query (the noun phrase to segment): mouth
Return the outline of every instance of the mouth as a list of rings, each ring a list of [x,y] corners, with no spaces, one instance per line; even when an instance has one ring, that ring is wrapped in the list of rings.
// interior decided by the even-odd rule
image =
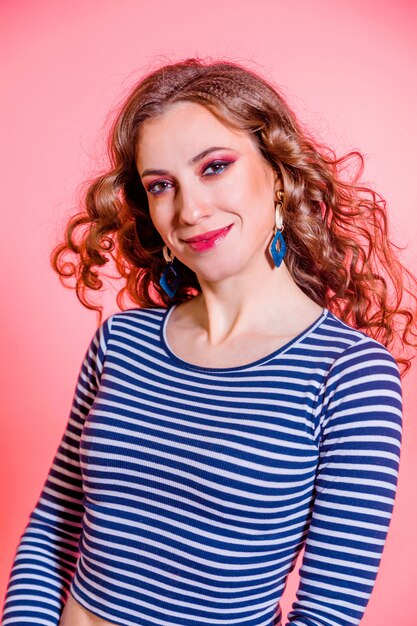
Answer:
[[[231,228],[232,224],[228,226],[227,227],[211,231],[208,231],[200,235],[183,240],[187,243],[193,243],[198,242],[207,241],[219,235],[225,231]]]
[[[231,229],[233,224],[227,225],[227,227],[207,232],[197,236],[184,240],[187,245],[194,251],[199,252],[203,252],[211,249],[215,247],[221,243]]]

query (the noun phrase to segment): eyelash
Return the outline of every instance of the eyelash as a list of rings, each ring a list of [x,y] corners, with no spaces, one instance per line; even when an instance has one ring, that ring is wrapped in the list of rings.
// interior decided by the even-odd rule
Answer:
[[[224,167],[224,169],[220,171],[216,171],[214,174],[210,174],[206,176],[215,176],[223,173],[232,162],[232,161],[215,160],[209,163],[203,168],[203,172],[210,168],[214,166]],[[168,181],[155,181],[148,187],[147,191],[154,195],[160,195],[165,189],[161,191],[154,191],[157,186],[165,184],[169,184]]]

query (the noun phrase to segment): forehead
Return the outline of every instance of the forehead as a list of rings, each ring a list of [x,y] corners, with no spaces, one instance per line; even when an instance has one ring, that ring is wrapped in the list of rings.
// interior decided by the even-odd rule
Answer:
[[[137,163],[144,163],[151,159],[173,156],[173,145],[176,153],[187,153],[188,157],[199,152],[210,145],[216,145],[239,149],[246,147],[248,149],[255,149],[255,145],[249,133],[231,128],[214,115],[210,110],[202,105],[191,102],[178,102],[169,106],[163,114],[155,118],[151,118],[143,123],[138,136],[137,149]]]

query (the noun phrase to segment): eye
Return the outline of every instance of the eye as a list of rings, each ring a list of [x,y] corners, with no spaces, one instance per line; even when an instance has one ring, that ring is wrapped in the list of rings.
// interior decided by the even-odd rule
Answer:
[[[151,183],[147,189],[148,192],[154,195],[158,195],[164,192],[170,185],[171,184],[167,181],[156,181],[152,183]],[[158,190],[157,187],[164,186],[164,185],[166,186]]]
[[[219,174],[223,172],[231,163],[232,162],[227,161],[223,161],[217,160],[210,163],[206,166],[204,167],[203,172],[205,172],[209,169],[214,168],[214,173],[210,174],[206,174],[206,175],[211,176]]]
[[[225,169],[232,164],[233,161],[216,160],[211,162],[204,167],[202,171],[204,176],[215,176],[224,172]],[[172,185],[169,181],[159,180],[152,183],[147,187],[147,191],[154,196],[159,195],[170,189]],[[212,173],[205,174],[205,173],[212,168]]]

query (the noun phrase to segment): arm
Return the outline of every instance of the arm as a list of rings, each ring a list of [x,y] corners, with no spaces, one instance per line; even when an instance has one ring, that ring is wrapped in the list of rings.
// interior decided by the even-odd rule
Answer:
[[[398,368],[394,359],[385,347],[368,338],[345,350],[332,367],[320,396],[315,435],[319,451],[319,462],[316,474],[314,505],[301,568],[297,597],[288,616],[287,626],[357,626],[363,616],[375,582],[393,509],[397,483],[402,435],[402,392]]]
[[[78,556],[78,547],[82,527],[83,505],[83,492],[79,453],[79,443],[84,421],[93,403],[98,389],[110,324],[110,317],[95,333],[88,348],[79,373],[69,418],[63,435],[42,490],[18,545],[10,575],[1,626],[35,624],[46,626],[54,626],[58,624],[63,607],[67,599]]]

